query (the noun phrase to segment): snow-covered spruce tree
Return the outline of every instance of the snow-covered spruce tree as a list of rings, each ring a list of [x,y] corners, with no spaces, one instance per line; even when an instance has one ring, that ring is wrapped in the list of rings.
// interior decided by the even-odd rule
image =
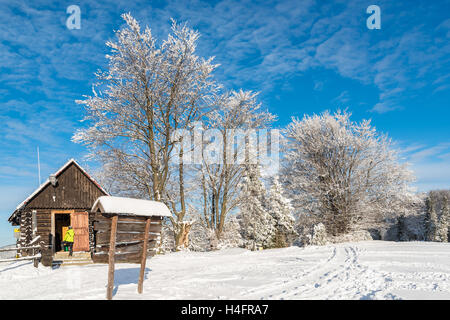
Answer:
[[[295,219],[293,215],[293,208],[289,199],[283,196],[284,190],[277,176],[275,176],[271,187],[269,191],[268,202],[268,210],[275,223],[275,233],[273,241],[273,247],[286,247],[291,245],[294,240],[298,235],[295,229]]]
[[[269,213],[267,208],[266,191],[261,179],[260,169],[258,165],[247,165],[241,185],[241,194],[242,200],[240,204],[241,228],[244,241],[246,247],[255,250],[261,247],[268,248],[272,246],[273,237],[275,233],[275,221]]]
[[[441,212],[440,214],[436,232],[436,238],[440,240],[438,241],[444,242],[448,242],[449,222],[449,202],[448,197],[445,193],[442,198]]]
[[[282,172],[282,180],[296,210],[303,214],[315,216],[316,222],[323,222],[328,233],[333,236],[350,232],[354,228],[367,229],[373,225],[382,222],[384,217],[403,211],[405,195],[410,193],[409,184],[414,178],[405,164],[401,164],[389,138],[376,132],[367,119],[359,123],[350,121],[350,113],[337,111],[334,115],[326,111],[320,115],[306,116],[301,120],[294,118],[285,131],[286,140],[285,155]]]
[[[180,245],[184,237],[183,220],[187,213],[186,186],[186,175],[187,167],[181,162],[177,165],[170,165],[173,157],[182,158],[184,150],[174,151],[174,146],[179,142],[172,139],[176,129],[189,129],[192,123],[199,120],[211,106],[218,87],[210,76],[216,67],[212,62],[212,58],[205,60],[196,55],[196,44],[199,37],[199,33],[185,26],[181,26],[173,22],[170,36],[158,46],[149,28],[142,30],[136,20],[129,14],[123,14],[126,25],[123,29],[116,31],[117,41],[106,43],[112,52],[106,57],[109,61],[109,69],[96,74],[98,82],[94,87],[92,96],[87,96],[85,100],[76,102],[84,105],[87,114],[84,120],[90,126],[77,131],[73,137],[73,141],[87,146],[92,157],[102,162],[116,181],[114,188],[119,192],[132,189],[134,194],[147,199],[164,201],[172,210],[174,230],[181,232],[175,234],[176,247]],[[171,183],[176,187],[176,193],[166,187]]]
[[[175,251],[175,242],[173,228],[171,224],[169,224],[165,221],[163,221],[161,233],[160,245],[158,249],[158,253],[166,253],[170,252]]]
[[[409,240],[407,230],[406,222],[406,218],[404,214],[401,214],[401,215],[397,217],[398,236],[398,240],[403,241],[407,241]]]
[[[426,227],[427,225],[426,239],[429,241],[439,241],[437,235],[438,217],[436,211],[436,196],[435,194],[432,190],[431,193],[430,191],[426,200]]]
[[[327,242],[327,234],[325,225],[321,223],[314,225],[312,229],[310,244],[313,245],[325,245]]]

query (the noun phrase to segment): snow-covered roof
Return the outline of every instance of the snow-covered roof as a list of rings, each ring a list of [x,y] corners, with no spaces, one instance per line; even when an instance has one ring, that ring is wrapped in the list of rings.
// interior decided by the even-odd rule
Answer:
[[[91,212],[97,212],[99,211],[103,213],[124,215],[145,216],[171,216],[171,212],[165,204],[161,202],[148,200],[137,199],[121,197],[106,196],[102,196],[97,199],[92,208]]]
[[[19,210],[23,209],[32,199],[48,185],[51,183],[49,177],[45,182],[41,184],[38,188],[23,201],[17,206],[14,212],[8,220],[9,221],[11,221]],[[101,190],[107,195],[109,194],[108,192],[101,187],[101,185],[96,182],[78,163],[72,158],[63,165],[58,171],[53,174],[57,177],[67,168],[72,164],[75,164],[88,178],[90,180]]]

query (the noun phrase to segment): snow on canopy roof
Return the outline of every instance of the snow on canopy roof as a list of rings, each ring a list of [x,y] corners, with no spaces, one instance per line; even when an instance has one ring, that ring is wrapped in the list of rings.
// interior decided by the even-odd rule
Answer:
[[[148,200],[137,199],[121,197],[107,196],[102,196],[97,199],[92,208],[91,212],[97,212],[122,215],[147,216],[171,216],[171,212],[165,204],[161,202]]]

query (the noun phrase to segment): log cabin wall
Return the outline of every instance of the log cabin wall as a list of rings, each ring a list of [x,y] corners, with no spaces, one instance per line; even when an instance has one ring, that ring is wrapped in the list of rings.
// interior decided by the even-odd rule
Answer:
[[[144,237],[146,217],[122,216],[118,216],[115,256],[116,263],[139,263],[142,255],[142,250]],[[108,258],[111,229],[111,217],[106,217],[99,213],[91,214],[93,224],[94,246],[93,259],[94,263],[108,263]],[[152,216],[149,233],[148,252],[149,257],[156,254],[156,250],[159,245],[162,226],[162,216]]]
[[[17,245],[20,247],[26,247],[28,243],[32,240],[32,213],[30,212],[25,212],[21,215],[20,224],[20,237],[17,241]],[[21,256],[25,256],[29,253],[25,250],[24,251],[20,251]]]
[[[79,209],[90,210],[90,209],[98,197],[105,195],[105,194],[92,180],[87,177],[83,171],[79,169],[75,163],[72,163],[57,176],[57,185],[55,186],[49,184],[34,197],[27,205],[27,209]]]

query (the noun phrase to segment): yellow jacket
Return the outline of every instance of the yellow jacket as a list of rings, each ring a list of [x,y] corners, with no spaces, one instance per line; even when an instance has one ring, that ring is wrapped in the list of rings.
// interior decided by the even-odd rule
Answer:
[[[68,229],[66,233],[65,234],[63,241],[70,242],[74,242],[74,230],[72,229]]]

